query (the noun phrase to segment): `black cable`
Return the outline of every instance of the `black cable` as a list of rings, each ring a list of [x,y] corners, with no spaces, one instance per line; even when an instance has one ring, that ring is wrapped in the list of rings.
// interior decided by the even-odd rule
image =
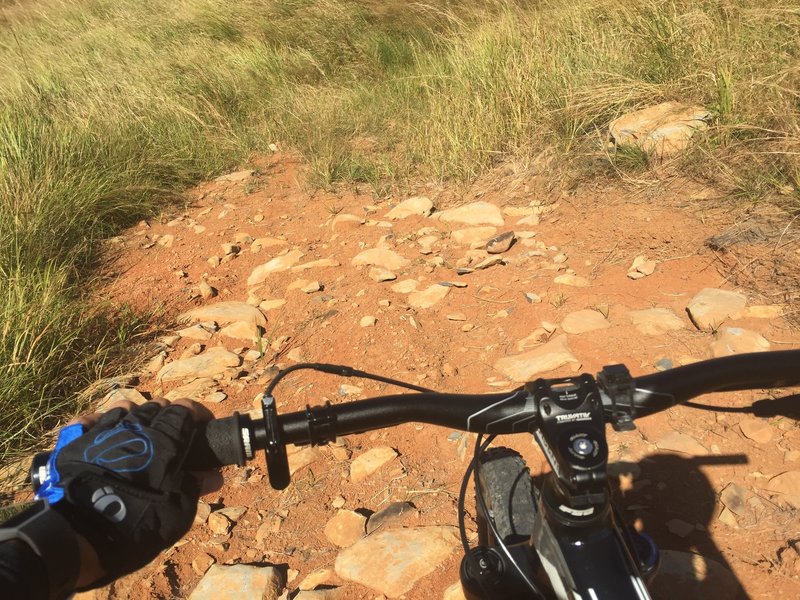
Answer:
[[[344,377],[355,377],[373,380],[421,392],[430,393],[438,393],[427,388],[358,370],[347,366],[337,365],[322,363],[299,363],[280,370],[265,390],[265,396],[271,396],[273,391],[281,379],[293,371],[305,369],[309,369]]]
[[[494,519],[489,514],[483,496],[477,489],[478,473],[482,466],[480,463],[480,455],[482,455],[496,436],[492,435],[480,449],[480,454],[476,443],[476,451],[474,460],[476,465],[475,471],[476,491],[476,500],[480,505],[480,507],[486,517],[487,522],[498,545],[533,593],[540,597],[545,597],[543,593],[533,581],[529,579],[522,569],[514,559],[504,541],[498,531]]]
[[[475,470],[476,492],[476,500],[479,504],[493,535],[499,546],[531,590],[538,597],[545,597],[536,584],[528,578],[521,568],[516,562],[499,534],[493,519],[489,514],[483,497],[477,488],[477,471],[480,467],[480,458],[497,436],[491,435],[482,443],[483,434],[478,434],[475,444],[475,448],[472,460],[468,466],[463,479],[458,500],[459,532],[465,555],[468,560],[477,560],[470,553],[470,547],[466,536],[465,519],[465,496],[471,474]],[[476,571],[480,571],[479,565],[473,565]]]

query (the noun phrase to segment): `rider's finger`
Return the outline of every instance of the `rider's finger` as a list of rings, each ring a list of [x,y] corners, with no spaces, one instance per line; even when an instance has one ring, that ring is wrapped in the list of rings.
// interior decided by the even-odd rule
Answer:
[[[200,422],[209,421],[214,419],[213,413],[205,406],[189,399],[182,398],[174,401],[172,404],[182,406],[188,409],[195,421]]]
[[[79,424],[83,425],[87,429],[93,427],[97,422],[106,412],[96,412],[90,414],[81,416],[74,419],[69,422],[68,425]],[[107,412],[119,408],[121,408],[128,412],[136,405],[132,402],[127,400],[120,400],[109,406]]]

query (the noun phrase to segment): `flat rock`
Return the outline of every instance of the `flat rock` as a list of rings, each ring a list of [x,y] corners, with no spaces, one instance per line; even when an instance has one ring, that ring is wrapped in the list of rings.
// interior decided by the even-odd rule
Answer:
[[[567,344],[567,338],[564,334],[551,341],[525,353],[502,358],[495,363],[494,368],[513,381],[521,383],[531,381],[537,374],[553,370],[569,363],[579,363],[578,359],[571,352]]]
[[[383,509],[371,515],[366,524],[366,531],[368,535],[379,529],[387,529],[390,527],[398,525],[407,515],[416,513],[416,510],[412,504],[408,502],[393,502]]]
[[[218,334],[221,336],[231,338],[237,340],[249,342],[257,341],[261,336],[260,328],[252,322],[238,321],[221,328]]]
[[[265,237],[261,238],[257,238],[252,242],[251,247],[251,253],[259,253],[262,249],[277,246],[283,245],[287,245],[289,243],[285,240],[280,239],[276,238]]]
[[[576,275],[568,274],[564,274],[554,278],[554,282],[558,284],[571,286],[576,287],[588,287],[591,283],[586,279]]]
[[[739,424],[740,429],[745,437],[763,445],[769,443],[772,439],[774,430],[769,422],[755,417],[750,417],[742,420]]]
[[[260,309],[265,311],[274,310],[283,306],[287,303],[285,299],[274,299],[272,300],[265,300],[258,305]]]
[[[725,327],[718,331],[715,341],[711,345],[711,349],[713,357],[722,357],[740,353],[761,352],[769,350],[770,344],[766,339],[756,332],[737,327]]]
[[[351,546],[363,537],[366,533],[365,528],[368,519],[363,514],[348,510],[340,509],[327,523],[324,528],[324,533],[329,541],[339,547],[344,548]]]
[[[682,598],[689,600],[710,598],[731,599],[740,597],[741,589],[735,575],[720,563],[696,554],[671,550],[660,550],[661,562],[659,573],[651,585],[651,590],[654,600],[665,600],[669,598]]]
[[[746,297],[736,292],[713,288],[703,288],[688,304],[687,311],[692,322],[698,329],[708,331],[717,329],[724,322],[744,309],[746,302]]]
[[[328,583],[335,578],[335,571],[329,567],[323,567],[315,570],[310,573],[299,583],[298,588],[303,591],[315,589],[318,586]]]
[[[264,567],[240,564],[234,565],[222,565],[214,564],[208,570],[189,596],[189,600],[240,600],[244,599],[263,600],[277,600],[283,585],[283,577],[277,568],[269,566]]]
[[[207,377],[201,377],[174,389],[163,395],[168,400],[173,401],[182,398],[189,399],[200,402],[204,401],[206,397],[210,396],[218,391],[218,384],[214,379]]]
[[[247,286],[258,285],[266,280],[270,274],[285,271],[296,265],[304,254],[298,250],[293,250],[285,254],[277,257],[255,268],[251,273],[247,280]]]
[[[138,390],[131,388],[117,388],[107,393],[100,402],[96,410],[100,412],[105,412],[113,404],[119,402],[131,402],[138,405],[146,403],[148,401]]]
[[[420,283],[416,280],[412,279],[407,279],[396,283],[391,286],[391,290],[395,292],[404,294],[408,294],[415,291]]]
[[[198,323],[177,331],[176,333],[180,338],[205,341],[209,340],[214,333],[199,323]]]
[[[496,234],[497,230],[496,227],[486,226],[484,227],[475,227],[456,230],[450,233],[451,238],[456,244],[464,246],[470,246],[477,243],[484,244]]]
[[[659,449],[672,451],[690,455],[708,455],[707,449],[703,446],[694,438],[687,434],[675,431],[673,431],[656,440],[656,444]]]
[[[399,254],[391,250],[380,248],[373,248],[362,252],[352,259],[351,264],[354,266],[371,265],[383,268],[390,271],[400,270],[409,265],[410,261]]]
[[[310,269],[336,267],[340,266],[339,262],[330,258],[321,259],[312,261],[295,266],[291,268],[291,272],[297,272],[306,270]]]
[[[481,261],[474,265],[474,270],[482,270],[496,265],[503,264],[505,262],[502,257],[496,256],[489,256]]]
[[[515,235],[513,231],[507,231],[492,238],[487,242],[486,247],[487,252],[491,254],[499,254],[508,251],[511,247],[516,239]]]
[[[191,323],[200,322],[198,323],[214,321],[221,326],[240,321],[249,322],[262,327],[266,327],[267,319],[259,309],[244,302],[236,301],[225,301],[197,308],[180,315],[177,320],[181,322]]]
[[[313,463],[321,457],[320,453],[315,447],[309,446],[303,446],[299,447],[290,444],[287,448],[287,456],[290,475]]]
[[[410,293],[408,297],[408,302],[410,306],[417,308],[430,308],[443,299],[448,295],[450,288],[445,286],[434,284],[423,290]]]
[[[649,335],[659,335],[674,330],[678,330],[684,328],[684,322],[673,312],[666,308],[652,308],[642,310],[630,311],[629,316],[633,324],[639,332]]]
[[[291,600],[339,600],[342,596],[341,589],[334,587],[330,588],[326,588],[315,590],[304,590],[293,596]]]
[[[397,529],[379,532],[364,538],[352,546],[339,553],[335,563],[336,573],[342,578],[360,583],[390,598],[398,598],[411,590],[418,580],[435,571],[452,553],[459,543],[457,528],[444,526],[432,526],[409,529]]]
[[[426,197],[413,197],[401,202],[386,214],[384,218],[395,220],[405,219],[405,218],[416,215],[426,217],[430,215],[433,209],[433,204],[431,200]]]
[[[563,331],[569,334],[579,334],[591,331],[608,328],[610,325],[608,321],[599,311],[590,309],[586,309],[570,313],[565,317],[561,325]]]
[[[365,222],[362,218],[352,214],[342,213],[334,217],[331,223],[331,229],[336,230],[357,227]]]
[[[381,267],[373,267],[369,269],[368,275],[373,281],[380,282],[391,281],[397,278],[396,274],[389,270]]]
[[[350,465],[350,478],[353,483],[359,483],[396,458],[398,454],[392,447],[378,447],[369,450],[355,458]]]
[[[617,145],[635,145],[660,157],[674,154],[688,147],[690,139],[696,131],[706,129],[711,116],[710,112],[702,106],[681,104],[676,102],[666,102],[627,114],[613,121],[609,127],[610,134]]]
[[[237,367],[241,364],[241,357],[221,347],[214,347],[202,354],[170,363],[162,367],[157,376],[157,380],[164,381],[193,378],[208,377],[212,378],[223,374],[228,368]]]
[[[778,500],[796,509],[800,509],[800,470],[793,470],[779,474],[768,481],[767,489],[777,495]]]
[[[501,211],[496,205],[483,201],[479,201],[437,213],[434,217],[447,222],[453,222],[462,223],[470,225],[485,225],[502,226],[504,222],[503,216]]]
[[[747,499],[749,494],[745,488],[735,483],[730,483],[720,492],[720,499],[726,508],[736,515],[745,516],[748,511],[746,504]]]
[[[696,529],[694,525],[680,519],[671,519],[665,523],[668,530],[675,535],[682,538],[686,537]]]
[[[241,171],[233,172],[228,174],[222,175],[214,179],[215,182],[241,182],[246,180],[252,177],[255,171],[251,170],[243,170]]]
[[[781,305],[756,305],[745,308],[742,312],[740,317],[744,318],[774,319],[782,315],[785,307]]]

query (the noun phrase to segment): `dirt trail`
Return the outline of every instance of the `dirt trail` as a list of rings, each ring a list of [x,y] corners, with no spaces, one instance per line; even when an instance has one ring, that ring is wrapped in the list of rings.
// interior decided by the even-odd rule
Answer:
[[[115,239],[109,296],[141,309],[163,302],[168,315],[225,301],[281,301],[262,305],[267,318],[264,340],[259,344],[209,332],[208,339],[172,339],[162,352],[168,364],[199,350],[223,346],[246,358],[240,368],[224,370],[197,393],[222,401],[208,405],[219,416],[252,409],[254,399],[278,368],[300,359],[349,365],[448,392],[507,390],[517,385],[494,366],[498,360],[564,337],[574,360],[547,374],[596,373],[603,365],[624,362],[636,375],[709,357],[715,334],[696,330],[685,309],[702,288],[734,289],[719,271],[720,261],[703,241],[725,228],[728,217],[700,207],[705,190],[682,184],[664,187],[646,197],[613,190],[549,191],[535,178],[496,181],[489,191],[464,193],[458,204],[480,201],[496,205],[504,220],[495,232],[516,231],[516,244],[497,256],[503,263],[459,275],[471,246],[458,244],[451,232],[477,226],[416,215],[392,221],[385,216],[395,202],[375,205],[372,196],[350,193],[309,195],[301,186],[297,162],[277,155],[257,161],[257,169],[205,184],[188,192],[186,212],[135,227]],[[342,439],[339,446],[300,450],[293,459],[296,469],[291,486],[280,494],[269,488],[261,458],[246,469],[226,469],[227,487],[204,500],[211,508],[248,507],[219,528],[218,518],[196,525],[185,540],[144,570],[94,595],[99,598],[187,598],[211,562],[285,565],[291,594],[311,571],[333,565],[340,550],[324,532],[338,508],[369,513],[400,501],[414,506],[390,525],[409,528],[456,524],[456,496],[466,463],[464,449],[473,439],[432,425],[411,425]],[[797,532],[796,509],[770,487],[771,477],[800,468],[800,430],[791,419],[756,420],[746,415],[677,408],[643,421],[636,433],[610,434],[611,458],[635,476],[623,476],[625,517],[640,519],[662,549],[696,553],[715,562],[698,597],[713,597],[709,582],[736,577],[751,598],[800,597],[800,560],[790,542]],[[389,387],[371,382],[338,380],[308,372],[290,376],[276,391],[280,411],[295,411],[312,404],[388,393]],[[752,310],[725,322],[716,335],[729,325],[757,332],[776,349],[797,348],[800,336],[775,312],[759,316]],[[455,550],[404,595],[410,600],[438,598],[458,579],[459,552]],[[351,266],[352,259],[371,247],[392,250],[409,262],[393,269],[397,280],[376,282],[368,266]],[[394,449],[398,456],[359,483],[352,482],[349,464],[365,452],[377,447]],[[631,311],[667,308],[678,321],[674,329],[645,335],[632,323]],[[322,583],[339,588],[339,598],[382,598],[381,592],[331,574]],[[192,379],[165,380],[143,376],[136,387],[147,396],[167,393]],[[298,258],[292,267],[267,274],[261,284],[246,285],[256,268],[279,256]],[[534,474],[546,466],[529,439],[502,439],[524,453]],[[743,407],[764,393],[713,395],[704,402]],[[630,266],[640,254],[656,262],[653,273],[635,280],[627,276]],[[416,280],[416,290],[443,297],[425,309],[419,296],[392,288],[404,280]],[[726,513],[719,493],[733,482],[745,505]],[[571,314],[588,309],[596,329],[573,334],[582,327]],[[556,277],[570,274],[588,281],[586,288],[555,283]],[[219,292],[206,300],[195,291],[202,280]],[[683,443],[700,450],[702,456],[667,451]],[[740,290],[749,307],[766,304],[749,290]],[[429,196],[439,210],[441,205],[443,194]],[[718,565],[730,567],[733,577],[717,571]]]

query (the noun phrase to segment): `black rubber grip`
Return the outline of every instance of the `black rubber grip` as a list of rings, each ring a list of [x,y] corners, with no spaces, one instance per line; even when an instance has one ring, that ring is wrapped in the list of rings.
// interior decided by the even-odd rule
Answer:
[[[246,458],[242,434],[242,430],[245,425],[236,411],[232,416],[215,420],[199,425],[192,442],[184,467],[188,470],[206,470],[213,469],[228,465],[244,466]]]

